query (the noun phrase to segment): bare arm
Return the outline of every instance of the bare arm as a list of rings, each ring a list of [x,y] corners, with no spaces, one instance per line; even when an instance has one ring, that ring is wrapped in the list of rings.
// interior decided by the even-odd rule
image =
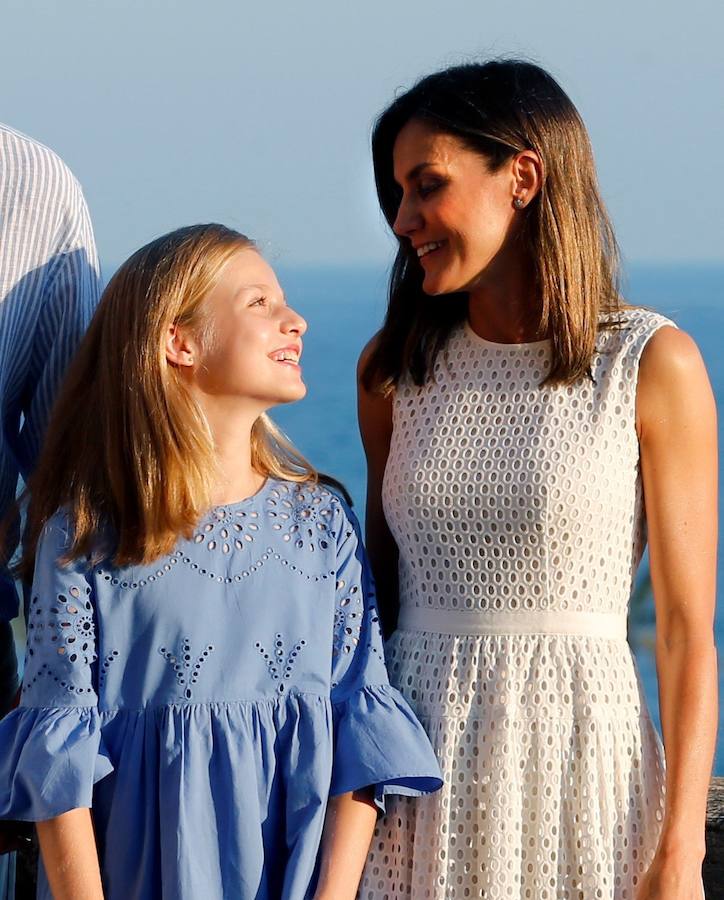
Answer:
[[[39,821],[36,826],[43,861],[54,900],[103,900],[103,892],[93,827],[89,808],[78,808],[46,821]]]
[[[398,550],[385,518],[382,502],[382,486],[392,433],[392,400],[366,390],[361,382],[360,375],[374,346],[374,337],[362,352],[358,367],[358,412],[360,431],[367,461],[367,490],[366,501],[365,542],[377,588],[378,603],[384,633],[387,637],[395,628],[399,609],[398,586]]]
[[[354,900],[367,856],[376,821],[377,811],[369,791],[356,791],[329,798],[322,841],[320,876],[314,900]]]
[[[707,792],[710,778],[717,724],[717,679],[713,624],[715,603],[717,520],[717,462],[715,405],[705,368],[694,342],[686,334],[664,327],[652,337],[642,356],[637,401],[637,412],[652,575],[656,609],[656,653],[661,715],[667,765],[665,814],[661,838],[654,862],[638,894],[639,900],[665,896],[669,900],[688,900],[701,897],[701,865],[705,851],[704,835]]]

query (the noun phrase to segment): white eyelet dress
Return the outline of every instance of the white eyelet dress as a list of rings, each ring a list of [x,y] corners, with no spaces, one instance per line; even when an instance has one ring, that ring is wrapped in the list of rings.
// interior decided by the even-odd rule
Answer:
[[[638,364],[647,339],[668,320],[648,310],[627,310],[617,329],[601,331],[590,378],[571,386],[541,386],[549,365],[549,342],[501,346],[481,339],[467,325],[458,327],[435,363],[434,380],[423,388],[403,383],[395,393],[392,438],[383,491],[385,514],[400,551],[400,622],[387,647],[390,676],[423,721],[437,753],[446,782],[441,792],[422,799],[394,798],[377,830],[359,894],[360,900],[462,900],[469,897],[490,900],[633,900],[636,884],[652,859],[663,817],[664,768],[661,744],[648,714],[627,640],[627,612],[634,576],[646,541],[635,411]]]

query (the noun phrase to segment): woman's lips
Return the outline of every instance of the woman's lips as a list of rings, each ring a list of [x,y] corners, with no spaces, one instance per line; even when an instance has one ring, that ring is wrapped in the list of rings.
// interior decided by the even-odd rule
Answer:
[[[431,241],[423,244],[416,248],[416,252],[419,260],[421,261],[431,254],[435,252],[442,247],[445,242],[443,241]]]

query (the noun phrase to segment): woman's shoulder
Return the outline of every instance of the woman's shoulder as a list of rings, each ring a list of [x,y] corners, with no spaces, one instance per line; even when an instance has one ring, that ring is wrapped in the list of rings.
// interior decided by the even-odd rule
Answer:
[[[597,344],[598,351],[605,356],[618,355],[631,362],[637,363],[645,347],[654,334],[663,328],[670,330],[676,329],[676,325],[671,319],[656,311],[648,308],[630,306],[613,313],[606,314],[601,317],[599,337]]]
[[[674,327],[662,327],[655,332],[644,348],[641,357],[639,382],[641,391],[645,393],[651,389],[670,398],[677,393],[682,393],[682,403],[690,398],[692,390],[699,389],[705,392],[708,385],[705,365],[698,347],[693,338],[685,332]]]
[[[602,333],[618,333],[628,337],[640,334],[652,334],[662,326],[676,326],[670,318],[651,308],[635,306],[624,306],[621,310],[605,314],[601,316]]]

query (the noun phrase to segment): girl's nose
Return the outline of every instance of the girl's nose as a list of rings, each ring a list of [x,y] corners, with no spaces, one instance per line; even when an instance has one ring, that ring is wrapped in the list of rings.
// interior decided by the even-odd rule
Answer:
[[[286,333],[294,334],[301,336],[307,331],[307,321],[291,307],[287,307],[285,311],[285,316],[282,325],[282,330]]]

